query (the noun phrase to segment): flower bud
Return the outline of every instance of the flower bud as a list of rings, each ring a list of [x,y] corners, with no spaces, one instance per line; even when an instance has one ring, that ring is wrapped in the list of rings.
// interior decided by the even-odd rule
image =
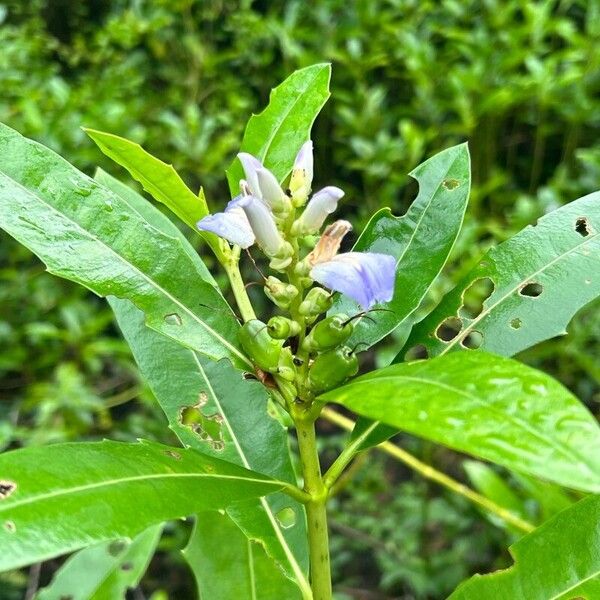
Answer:
[[[309,317],[315,317],[327,311],[331,306],[333,302],[332,298],[329,292],[328,292],[322,288],[317,287],[310,290],[305,298],[299,307],[299,313],[304,316]]]
[[[256,170],[256,173],[261,195],[265,203],[270,207],[273,212],[279,216],[286,216],[289,212],[291,208],[291,200],[284,192],[277,180],[271,171],[263,167]]]
[[[301,206],[305,204],[311,189],[313,174],[314,163],[313,154],[313,145],[311,139],[303,144],[296,158],[292,172],[289,187],[295,206]]]
[[[264,289],[265,294],[275,305],[284,310],[288,309],[291,303],[299,294],[299,290],[291,284],[283,282],[273,276],[269,276],[266,281]]]
[[[300,332],[300,324],[285,317],[281,316],[275,316],[270,319],[267,324],[267,330],[271,338],[283,340],[298,335]]]
[[[336,210],[338,202],[344,195],[343,190],[334,186],[328,186],[316,193],[311,199],[300,218],[295,222],[292,231],[297,235],[313,234],[318,232],[322,227],[327,217]]]

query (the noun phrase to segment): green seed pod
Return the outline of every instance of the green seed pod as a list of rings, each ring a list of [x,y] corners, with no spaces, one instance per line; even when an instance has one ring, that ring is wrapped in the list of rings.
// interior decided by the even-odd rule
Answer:
[[[341,347],[323,353],[318,355],[310,367],[308,374],[308,387],[315,393],[321,393],[329,390],[341,385],[344,381],[358,372],[358,359],[349,347]]]
[[[288,309],[292,301],[299,293],[298,289],[293,285],[284,283],[277,278],[272,276],[269,276],[266,281],[264,291],[268,298],[278,307],[284,309]]]
[[[270,336],[275,339],[284,340],[290,337],[293,337],[299,334],[301,329],[300,324],[285,317],[281,316],[275,316],[270,319],[267,324],[267,329]]]
[[[239,340],[245,352],[260,369],[269,372],[276,372],[279,362],[282,349],[282,342],[278,340],[274,340],[269,334],[267,330],[267,325],[258,319],[254,319],[244,324],[240,330],[239,335]]]
[[[331,307],[333,300],[330,293],[323,289],[318,287],[310,290],[305,298],[299,306],[299,311],[301,315],[309,317],[315,317],[327,311]]]
[[[292,382],[296,379],[296,367],[294,363],[292,353],[289,347],[285,347],[281,349],[277,368],[275,372],[281,378],[287,381]]]
[[[348,316],[344,314],[338,314],[326,318],[317,323],[305,339],[302,345],[303,349],[309,352],[323,352],[340,345],[346,341],[352,333],[354,328],[353,323],[348,321]]]

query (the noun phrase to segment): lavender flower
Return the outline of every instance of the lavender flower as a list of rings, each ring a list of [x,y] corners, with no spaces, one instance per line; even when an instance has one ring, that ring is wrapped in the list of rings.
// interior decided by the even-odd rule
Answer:
[[[283,213],[290,209],[291,204],[290,200],[281,187],[277,179],[269,169],[265,168],[263,164],[255,157],[247,153],[239,153],[238,157],[242,165],[245,175],[248,188],[250,194],[264,202],[273,211],[279,213]]]
[[[209,231],[228,241],[245,249],[249,247],[255,243],[255,236],[249,221],[242,207],[238,206],[235,201],[242,197],[239,196],[229,203],[224,212],[206,216],[197,223],[197,228],[202,231]]]
[[[342,293],[353,299],[366,311],[379,302],[387,302],[391,300],[394,292],[396,259],[392,256],[376,253],[351,252],[335,256],[331,260],[317,264],[310,271],[311,278],[329,289]]]
[[[294,233],[301,235],[315,233],[319,231],[327,217],[336,210],[339,200],[344,196],[344,192],[340,188],[333,186],[328,186],[314,194],[303,213],[294,226]]]

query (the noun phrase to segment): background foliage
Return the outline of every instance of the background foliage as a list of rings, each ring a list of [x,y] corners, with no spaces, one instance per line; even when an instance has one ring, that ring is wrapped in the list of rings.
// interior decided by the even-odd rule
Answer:
[[[224,172],[238,148],[247,117],[265,105],[269,89],[295,69],[325,59],[333,62],[332,98],[315,126],[319,181],[340,185],[347,191],[344,209],[358,232],[374,209],[390,205],[396,214],[402,214],[417,189],[406,174],[427,156],[468,139],[473,163],[474,187],[465,228],[454,252],[454,262],[427,301],[431,304],[492,244],[504,239],[553,208],[600,187],[600,4],[598,0],[562,1],[506,0],[419,1],[413,0],[240,1],[226,0],[30,0],[4,0],[0,5],[0,120],[53,148],[89,174],[99,165],[125,181],[124,173],[100,154],[79,127],[89,126],[135,139],[156,155],[174,164],[194,190],[203,184],[209,204],[217,208],[229,197]],[[139,385],[128,349],[120,339],[106,305],[77,286],[45,275],[42,265],[13,240],[0,233],[0,448],[86,438],[133,439],[140,436],[171,442],[149,393]],[[491,563],[512,535],[481,520],[475,510],[381,457],[366,469],[338,495],[333,513],[335,576],[340,592],[352,598],[441,598],[470,572],[502,565]],[[584,310],[570,326],[570,336],[542,344],[522,357],[559,378],[598,414],[600,382],[600,312],[597,304]],[[142,587],[145,595],[161,589],[176,598],[191,580],[176,549],[185,544],[186,524],[169,528]],[[422,458],[465,479],[458,455],[403,437]],[[16,572],[0,578],[0,598],[20,598],[36,573]],[[342,436],[324,424],[324,451],[340,446]],[[51,576],[55,563],[41,568],[42,583]],[[543,509],[532,500],[526,509],[534,513]],[[385,363],[388,353],[385,349],[373,361]]]

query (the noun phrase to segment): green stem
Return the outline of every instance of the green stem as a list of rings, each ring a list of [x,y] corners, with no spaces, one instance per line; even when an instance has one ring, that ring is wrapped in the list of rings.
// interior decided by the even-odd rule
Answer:
[[[314,419],[295,418],[299,449],[304,479],[304,488],[311,498],[306,504],[310,563],[311,584],[314,600],[331,600],[332,594],[326,505],[328,493],[322,478],[316,442]]]
[[[237,259],[232,258],[232,259],[222,263],[226,272],[240,313],[244,322],[256,319],[255,313],[247,293],[239,268],[239,263]]]
[[[489,512],[498,516],[506,522],[526,533],[533,531],[536,527],[491,500],[452,478],[421,461],[411,454],[398,446],[389,442],[383,442],[376,447],[389,455],[402,462],[422,476],[443,486],[455,493],[464,497]],[[326,474],[325,479],[330,488],[333,484],[335,479],[352,459],[366,435],[363,434],[343,451]],[[349,431],[353,430],[354,422],[350,419],[327,407],[322,410],[322,416],[329,421]]]

